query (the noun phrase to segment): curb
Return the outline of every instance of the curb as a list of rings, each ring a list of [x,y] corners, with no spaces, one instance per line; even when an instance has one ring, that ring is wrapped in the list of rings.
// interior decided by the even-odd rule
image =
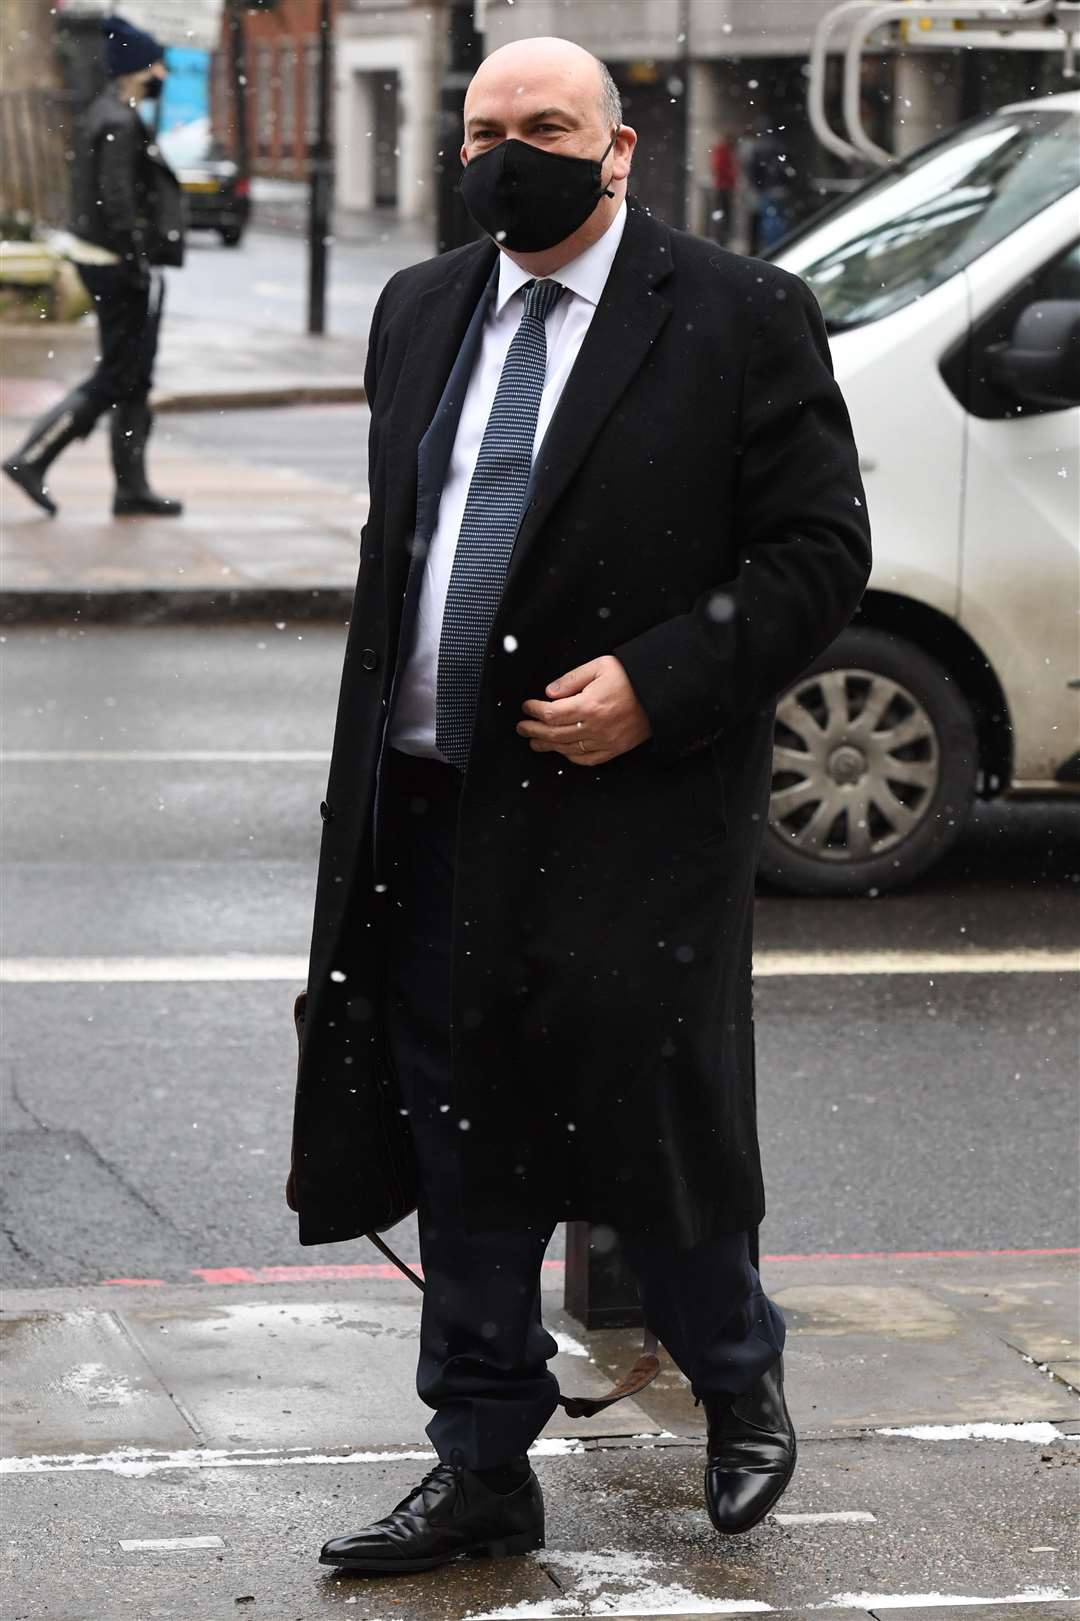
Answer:
[[[174,413],[219,410],[259,409],[286,406],[343,403],[366,404],[366,394],[362,384],[343,382],[292,384],[279,387],[257,387],[216,391],[167,391],[152,396],[152,406],[156,413]]]
[[[143,625],[240,622],[263,619],[282,619],[347,624],[354,591],[339,587],[279,588],[254,587],[226,592],[206,589],[86,591],[56,589],[0,593],[0,623],[5,625],[73,623]]]

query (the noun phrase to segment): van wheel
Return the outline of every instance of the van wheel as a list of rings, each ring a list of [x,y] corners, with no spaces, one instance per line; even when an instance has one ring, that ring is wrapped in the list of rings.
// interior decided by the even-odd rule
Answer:
[[[906,886],[938,860],[959,836],[974,799],[978,760],[975,728],[969,704],[943,668],[916,646],[876,629],[857,627],[846,631],[778,701],[769,818],[761,860],[762,875],[784,890],[807,895],[856,895]]]
[[[237,227],[234,226],[230,227],[223,227],[219,230],[222,243],[225,247],[234,247],[239,246],[242,240],[242,230]]]

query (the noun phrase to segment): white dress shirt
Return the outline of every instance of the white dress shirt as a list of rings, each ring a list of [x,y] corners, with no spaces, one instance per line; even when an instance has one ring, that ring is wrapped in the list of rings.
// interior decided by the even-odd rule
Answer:
[[[534,277],[502,252],[496,294],[486,321],[480,348],[465,398],[441,497],[435,531],[427,554],[412,648],[401,675],[391,723],[390,745],[405,753],[442,759],[435,742],[437,669],[443,614],[462,518],[480,447],[507,353],[524,311],[523,286]],[[606,284],[625,224],[625,201],[602,237],[575,259],[549,276],[567,289],[546,321],[547,366],[533,447],[533,460],[551,421]]]

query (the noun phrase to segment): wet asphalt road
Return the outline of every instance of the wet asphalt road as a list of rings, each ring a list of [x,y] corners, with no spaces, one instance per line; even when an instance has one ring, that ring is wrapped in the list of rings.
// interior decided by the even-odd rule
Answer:
[[[326,763],[257,756],[328,749],[342,641],[339,629],[284,626],[9,631],[7,636],[4,750],[88,756],[5,763],[4,955],[73,957],[306,952]],[[765,978],[757,989],[761,1126],[772,1207],[762,1237],[765,1251],[1051,1247],[1074,1244],[1076,981],[1046,974]],[[294,1057],[290,983],[5,985],[3,1039],[7,1278],[22,1285],[87,1282],[115,1276],[184,1279],[195,1268],[371,1258],[362,1244],[300,1252],[280,1192],[287,1161]],[[1073,937],[1080,807],[986,807],[949,861],[907,895],[852,902],[760,898],[761,946],[845,950],[1066,945]],[[148,751],[166,755],[230,751],[236,760],[137,759]]]
[[[306,330],[308,257],[305,216],[301,212],[292,229],[251,228],[238,249],[227,249],[209,232],[190,232],[183,271],[168,274],[167,317],[201,322],[210,310],[216,320],[235,322],[238,329]],[[423,226],[381,221],[372,214],[338,237],[330,247],[326,313],[328,333],[365,336],[378,295],[390,275],[404,264],[428,258],[433,250]]]
[[[210,456],[227,455],[250,464],[301,471],[310,476],[343,486],[352,493],[366,492],[368,409],[360,404],[335,405],[325,404],[292,408],[188,412],[159,416],[154,433],[187,450],[195,450]]]

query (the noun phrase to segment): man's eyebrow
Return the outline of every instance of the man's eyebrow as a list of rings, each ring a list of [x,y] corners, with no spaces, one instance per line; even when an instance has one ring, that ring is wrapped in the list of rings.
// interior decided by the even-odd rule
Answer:
[[[574,116],[565,109],[557,107],[549,107],[530,113],[525,121],[530,124],[536,123],[545,118],[557,117],[568,123],[574,123]],[[480,115],[474,115],[467,120],[467,128],[482,127],[500,127],[502,121],[495,117]]]
[[[532,123],[544,118],[557,117],[569,122],[574,122],[572,113],[560,107],[547,107],[529,115],[527,122]]]

